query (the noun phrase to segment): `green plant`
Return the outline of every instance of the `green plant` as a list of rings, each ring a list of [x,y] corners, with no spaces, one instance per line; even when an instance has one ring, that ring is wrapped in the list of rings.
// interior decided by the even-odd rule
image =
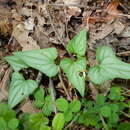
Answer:
[[[120,87],[112,87],[108,96],[106,97],[102,94],[98,94],[96,99],[96,103],[89,101],[83,100],[83,103],[85,107],[85,109],[79,117],[78,122],[87,126],[93,126],[97,128],[97,129],[103,127],[107,130],[111,129],[112,128],[116,128],[118,126],[117,124],[119,120],[119,116],[122,115],[122,111],[125,109],[127,109],[127,105],[123,102],[122,103],[122,98],[121,91]]]
[[[70,82],[72,83],[73,87],[77,89],[81,96],[84,97],[85,91],[85,83],[86,75],[87,61],[85,55],[87,48],[87,40],[86,36],[87,34],[87,30],[85,29],[79,32],[73,39],[68,42],[66,49],[70,55],[70,58],[65,58],[60,60],[60,65],[55,65],[55,61],[58,55],[57,50],[54,48],[43,49],[27,51],[17,52],[13,53],[13,56],[9,56],[5,57],[5,60],[10,63],[10,64],[13,68],[15,72],[12,76],[12,79],[9,92],[8,103],[11,108],[13,108],[14,107],[30,94],[34,92],[34,91],[38,86],[36,82],[37,81],[28,80],[24,80],[23,76],[19,73],[20,69],[31,67],[40,71],[49,77],[57,76],[58,72],[58,68],[62,68]],[[97,49],[96,54],[96,58],[99,63],[99,65],[95,65],[87,70],[88,72],[88,76],[91,81],[96,84],[102,84],[106,81],[116,78],[130,79],[130,65],[126,63],[123,62],[116,57],[113,51],[110,47],[106,46],[102,46]],[[50,97],[46,97],[44,101],[50,101]],[[19,75],[17,79],[15,75]],[[20,88],[20,92],[19,90],[18,88]],[[76,58],[73,57],[76,56]]]
[[[53,113],[53,108],[52,97],[49,95],[45,96],[44,93],[45,95],[44,89],[41,88],[37,90],[34,94],[35,102],[34,100],[34,105],[38,108],[42,109],[43,114],[47,116],[51,115],[52,111]]]
[[[16,112],[8,107],[7,104],[1,103],[0,104],[0,129],[3,130],[18,130],[19,122],[19,121],[16,117]]]
[[[56,100],[56,105],[57,109],[61,112],[63,112],[64,116],[65,122],[68,122],[72,120],[76,117],[76,114],[80,111],[81,107],[81,104],[79,100],[74,100],[69,103],[68,102],[68,101],[63,98],[60,98]]]
[[[26,130],[51,130],[51,127],[48,126],[49,120],[48,118],[43,115],[43,113],[38,113],[29,115],[29,114],[24,113],[20,121],[21,127],[21,129]]]
[[[64,126],[65,121],[64,120],[64,115],[61,113],[57,113],[54,117],[52,121],[52,126],[49,126],[49,120],[46,116],[45,117],[43,113],[39,113],[28,115],[30,114],[24,113],[22,116],[21,120],[20,121],[20,129],[23,130],[51,130],[52,127],[53,129],[54,130],[62,130],[62,129]]]
[[[62,129],[64,126],[65,120],[64,119],[64,115],[62,113],[58,113],[58,115],[57,113],[52,122],[52,126],[53,130],[62,130]]]
[[[70,41],[69,42],[66,48],[69,53],[73,53],[75,54],[77,59],[76,58],[76,62],[75,60],[70,58],[66,58],[61,60],[60,65],[63,70],[66,74],[69,80],[73,85],[79,92],[82,95],[80,96],[84,96],[85,86],[85,77],[80,75],[81,72],[85,72],[86,68],[87,61],[85,57],[85,53],[87,48],[86,38],[87,32],[86,30],[83,30],[78,34]]]
[[[99,65],[96,65],[89,69],[89,71],[88,75],[92,81],[96,84],[101,84],[108,80],[114,79],[115,78],[130,79],[130,64],[123,62],[116,57],[114,52],[113,51],[110,47],[104,45],[104,46],[99,47],[96,51],[96,58],[99,63]]]

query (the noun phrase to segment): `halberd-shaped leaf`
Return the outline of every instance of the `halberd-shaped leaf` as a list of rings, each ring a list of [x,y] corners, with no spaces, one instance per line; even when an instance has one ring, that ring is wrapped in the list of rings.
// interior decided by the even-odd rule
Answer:
[[[5,59],[12,67],[15,71],[18,71],[24,68],[28,68],[28,66],[21,60],[16,56],[6,56]]]
[[[54,61],[57,57],[58,53],[57,55],[57,50],[54,48],[46,48],[48,49],[43,49],[35,50],[27,51],[17,52],[13,54],[26,64],[31,67],[37,69],[45,74],[50,77],[55,76],[58,72],[58,67],[54,62]]]
[[[106,80],[110,80],[115,78],[130,79],[130,64],[128,64],[124,62],[123,62],[117,58],[111,48],[106,46],[102,46],[98,48],[96,52],[96,57],[100,64],[98,65],[96,65],[91,68],[90,69],[88,75],[92,81],[93,82],[96,84],[101,84],[105,82]]]
[[[87,42],[86,44],[87,40],[87,35],[86,37],[87,33],[87,30],[85,29],[83,30],[82,30],[73,38],[71,38],[73,39],[69,41],[67,45],[67,48],[68,52],[73,53],[74,53],[80,56],[84,56],[85,54],[85,52],[87,48]]]
[[[86,66],[87,62],[85,57],[81,57],[76,60],[78,61],[74,61],[68,58],[63,59],[60,64],[61,67],[65,73],[66,73],[67,77],[74,87],[78,90],[82,97],[83,95],[84,97],[85,85],[85,77],[82,75],[79,74],[84,71],[85,69],[86,71]]]
[[[37,85],[36,81],[30,80],[25,80],[23,76],[17,72],[14,72],[12,76],[11,84],[10,87],[9,91],[8,104],[10,108],[13,108],[14,107],[30,94],[38,87],[38,83]]]

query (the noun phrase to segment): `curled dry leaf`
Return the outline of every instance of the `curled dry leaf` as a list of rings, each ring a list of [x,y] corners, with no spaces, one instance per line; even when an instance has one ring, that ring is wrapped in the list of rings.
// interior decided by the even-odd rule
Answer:
[[[34,27],[34,19],[32,18],[27,18],[29,19],[24,22],[25,28],[25,29],[29,31],[33,31]]]
[[[18,42],[23,48],[23,50],[27,50],[40,49],[40,47],[38,46],[36,41],[30,36],[29,37],[29,32],[27,29],[26,31],[24,25],[20,24],[15,27],[17,28],[14,28],[12,35]]]
[[[77,5],[81,3],[81,0],[63,0],[63,2],[67,5]]]
[[[21,104],[20,109],[22,112],[31,114],[36,113],[41,111],[33,107],[33,105],[30,100],[27,100],[27,101]]]
[[[10,68],[8,68],[5,73],[0,83],[0,101],[5,100],[7,100],[8,94],[8,90],[7,85],[8,87],[8,83],[10,80],[10,75],[12,71]]]
[[[81,9],[78,7],[76,7],[76,4],[78,6],[81,2],[81,0],[63,0],[64,4],[68,5],[68,7],[67,11],[68,15],[67,17],[69,20],[71,16],[77,16],[81,13]],[[75,6],[73,6],[74,4]],[[69,7],[69,5],[70,5],[70,6]]]
[[[122,33],[125,28],[125,25],[121,22],[120,22],[118,18],[114,23],[115,34],[116,33],[118,35]]]

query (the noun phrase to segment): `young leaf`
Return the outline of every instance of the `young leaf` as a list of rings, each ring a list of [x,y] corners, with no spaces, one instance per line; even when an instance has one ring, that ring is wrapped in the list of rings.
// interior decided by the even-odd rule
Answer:
[[[130,64],[126,64],[128,63],[123,62],[117,58],[111,48],[106,46],[102,46],[98,48],[96,52],[96,57],[100,64],[98,65],[96,65],[89,69],[89,71],[88,75],[92,81],[93,82],[96,84],[101,84],[108,80],[110,80],[115,78],[130,79]]]
[[[109,105],[111,109],[114,113],[119,111],[119,106],[116,104],[112,103]]]
[[[27,65],[21,60],[16,56],[6,56],[4,59],[10,64],[15,71],[18,71],[24,68],[28,68],[28,65]]]
[[[105,96],[102,94],[98,94],[96,97],[96,103],[99,105],[103,105],[105,101]]]
[[[130,130],[130,123],[128,122],[121,122],[118,126],[118,128],[116,129],[120,130],[124,130],[125,127],[125,130]]]
[[[68,122],[72,120],[73,116],[72,112],[71,111],[68,111],[64,112],[65,123],[66,122]]]
[[[58,109],[59,110],[63,112],[67,111],[69,103],[68,105],[68,101],[63,98],[60,98],[56,100],[56,106]]]
[[[33,104],[34,104],[35,107],[39,108],[39,109],[43,107],[44,104],[43,101],[37,100],[35,100]]]
[[[113,112],[109,118],[110,123],[115,124],[118,122],[119,118],[118,114],[114,112]]]
[[[111,108],[108,106],[104,106],[100,109],[102,116],[106,117],[110,117],[111,115]]]
[[[64,126],[65,120],[64,119],[64,115],[62,113],[58,113],[54,118],[52,122],[52,126],[54,130],[62,130],[62,129]]]
[[[11,119],[8,123],[8,127],[12,130],[16,129],[17,128],[19,124],[19,120],[15,118]]]
[[[121,88],[119,87],[113,87],[110,89],[110,93],[108,97],[112,100],[119,100],[121,97]]]
[[[8,128],[7,129],[7,124],[5,120],[1,117],[0,118],[0,129],[3,130],[7,130]]]
[[[29,128],[31,128],[31,130],[43,130],[44,127],[45,129],[45,127],[49,122],[48,118],[47,118],[41,113],[38,113],[30,115],[29,120]]]
[[[67,77],[75,88],[78,90],[82,97],[83,95],[84,97],[85,85],[85,77],[80,75],[80,72],[84,72],[82,71],[86,70],[86,66],[87,62],[85,57],[81,57],[76,60],[78,61],[74,61],[68,58],[66,58],[62,60],[61,61],[60,65],[64,72],[66,73]]]
[[[38,87],[38,83],[37,85],[36,81],[30,80],[25,80],[23,76],[17,72],[14,72],[12,76],[11,84],[10,87],[9,91],[8,104],[10,108],[13,108],[14,107],[19,103],[30,94]]]
[[[81,31],[80,31],[73,39],[68,42],[67,47],[68,52],[73,53],[74,53],[80,56],[84,56],[87,48],[87,42],[86,44],[87,40],[87,37],[86,39],[87,36],[86,37],[87,34],[87,30],[85,29]]]
[[[48,95],[48,96],[45,97],[44,106],[43,104],[42,110],[44,114],[44,115],[48,116],[52,113],[50,112],[53,112],[53,108],[52,97]]]
[[[39,88],[34,94],[35,99],[37,100],[44,101],[44,98],[45,92],[43,88]]]
[[[73,100],[69,105],[70,111],[75,112],[76,112],[80,111],[81,105],[81,104],[79,100]]]
[[[54,48],[46,48],[48,49],[43,49],[35,50],[27,51],[17,52],[13,54],[17,57],[18,57],[18,58],[29,66],[33,68],[37,69],[45,74],[50,77],[51,77],[55,76],[58,72],[58,67],[54,62],[54,61],[57,57],[58,53],[57,55],[57,50]]]

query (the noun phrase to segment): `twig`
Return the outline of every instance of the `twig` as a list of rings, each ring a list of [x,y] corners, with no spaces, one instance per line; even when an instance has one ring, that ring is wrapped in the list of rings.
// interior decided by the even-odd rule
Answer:
[[[67,96],[68,101],[69,100],[72,100],[66,88],[62,79],[61,74],[60,68],[59,67],[59,72],[58,76],[62,85],[63,88]]]
[[[130,51],[124,51],[126,52],[115,53],[119,56],[124,55],[130,55]]]
[[[55,91],[54,93],[54,87],[53,82],[51,78],[49,78],[49,86],[51,93],[50,93],[52,98],[53,106],[53,107],[55,114],[57,114],[57,110],[55,104],[55,93],[54,95]]]
[[[12,34],[8,42],[8,46],[9,45],[13,39],[13,38]]]
[[[92,96],[93,99],[96,100],[96,97],[98,93],[97,87],[96,89],[91,81],[89,84],[89,89],[91,90]]]
[[[81,112],[77,114],[74,118],[64,129],[64,130],[68,130],[69,127],[72,126],[72,125],[77,119],[81,113]]]
[[[42,73],[40,72],[38,72],[38,74],[36,80],[38,84],[41,82],[42,77]]]
[[[109,130],[104,120],[104,119],[100,113],[99,115],[103,125],[106,130]]]
[[[45,0],[45,4],[46,6],[45,7],[48,14],[48,15],[50,22],[51,25],[58,39],[65,48],[65,45],[61,37],[60,36],[60,35],[56,29],[52,21],[52,18],[49,10],[48,7],[49,4],[48,4],[47,0]]]
[[[56,3],[51,3],[53,4],[49,4],[47,5],[56,6],[73,6],[81,8],[86,8],[90,9],[90,7],[88,6],[76,4],[68,4]]]
[[[121,112],[122,114],[127,117],[130,118],[130,115],[122,111]]]

